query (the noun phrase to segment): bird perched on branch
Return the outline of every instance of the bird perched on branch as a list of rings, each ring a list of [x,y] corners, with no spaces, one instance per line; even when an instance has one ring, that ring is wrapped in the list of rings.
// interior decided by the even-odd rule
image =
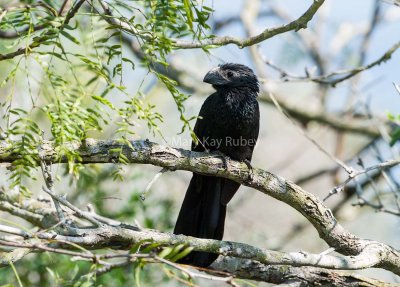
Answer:
[[[192,142],[192,151],[218,151],[235,160],[250,163],[259,132],[259,107],[256,99],[259,91],[259,83],[257,78],[249,67],[239,64],[227,63],[210,70],[205,76],[203,81],[212,85],[216,91],[206,99],[200,110],[199,117],[194,128],[194,132],[198,139],[198,143]],[[174,234],[182,234],[195,237],[220,240],[223,238],[226,209],[227,205],[238,189],[240,184],[228,179],[197,174],[193,174],[175,225]],[[180,263],[203,267],[209,266],[219,255],[211,253],[194,251],[179,261]]]

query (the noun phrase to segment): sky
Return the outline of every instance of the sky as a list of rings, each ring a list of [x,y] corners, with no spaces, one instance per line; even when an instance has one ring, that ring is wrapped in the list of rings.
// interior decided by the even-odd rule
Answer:
[[[374,6],[375,0],[327,0],[317,16],[324,15],[327,21],[323,27],[317,27],[322,30],[321,37],[321,43],[327,62],[337,63],[328,71],[353,68],[351,60],[341,63],[331,55],[336,43],[340,42],[339,30],[344,37],[348,33],[352,33],[351,29],[363,29],[369,22]],[[398,72],[400,61],[400,52],[396,52],[390,60],[364,73],[361,79],[362,97],[371,99],[371,105],[374,111],[383,114],[387,111],[400,113],[400,98],[393,86],[393,82],[400,83],[400,77]],[[312,63],[303,56],[299,54],[295,45],[288,43],[293,36],[289,34],[275,37],[264,42],[261,46],[261,51],[267,58],[293,74],[304,75],[304,67],[311,67]],[[371,45],[366,58],[366,63],[370,63],[380,57],[393,45],[400,40],[400,8],[382,1],[382,9],[385,18],[390,20],[377,26],[371,38]],[[301,15],[308,7],[311,1],[282,0],[277,1],[263,1],[260,10],[268,10],[268,3],[275,3],[295,19]],[[249,64],[248,53],[244,53],[235,46],[231,45],[213,51],[218,59],[210,59],[210,65],[214,64],[221,60],[226,61],[239,61]],[[219,20],[234,14],[240,14],[243,5],[241,0],[233,1],[210,1],[210,5],[215,9],[214,17]],[[334,110],[342,109],[345,101],[345,96],[348,89],[344,84],[340,84],[329,100],[329,108]],[[232,35],[244,37],[243,31],[239,23],[220,30],[219,35]],[[267,27],[272,27],[278,24],[275,18],[269,17],[263,17],[258,22],[258,33]],[[357,46],[360,41],[356,36],[355,40],[343,44],[338,51],[339,53]],[[271,80],[279,79],[279,75],[270,72]],[[309,25],[311,29],[315,29],[316,18],[314,18]],[[231,4],[226,6],[227,2]]]

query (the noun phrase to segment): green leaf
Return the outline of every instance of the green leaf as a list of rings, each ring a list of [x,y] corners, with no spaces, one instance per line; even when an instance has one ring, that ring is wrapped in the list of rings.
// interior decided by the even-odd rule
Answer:
[[[115,108],[113,104],[109,101],[103,97],[97,96],[93,95],[95,96],[92,96],[93,99],[109,107],[114,110]]]
[[[400,128],[395,129],[393,132],[392,131],[390,145],[393,146],[399,139],[400,141]]]
[[[191,30],[193,30],[193,19],[194,21],[193,14],[191,8],[190,0],[183,0],[185,12],[186,12],[187,20],[188,20],[188,24]]]
[[[63,30],[60,30],[60,33],[68,39],[78,45],[80,45],[80,42],[75,37]]]
[[[166,247],[157,255],[162,258],[166,258],[173,250],[173,248],[171,247]]]
[[[173,262],[175,262],[186,256],[191,252],[192,252],[194,248],[192,247],[188,247],[186,248],[181,252],[177,254],[172,258],[170,260]]]

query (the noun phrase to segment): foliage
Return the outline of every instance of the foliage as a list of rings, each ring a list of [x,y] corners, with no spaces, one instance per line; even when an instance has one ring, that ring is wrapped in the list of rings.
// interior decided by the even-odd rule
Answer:
[[[129,195],[120,205],[117,211],[109,209],[110,198],[115,197],[115,191],[104,187],[111,179],[129,182],[142,178],[141,172],[131,176],[123,170],[127,160],[120,151],[109,151],[118,154],[118,164],[102,167],[94,165],[84,167],[79,164],[80,157],[66,143],[83,141],[86,137],[109,138],[116,137],[126,144],[131,139],[139,137],[138,128],[143,123],[150,133],[162,135],[159,125],[163,120],[154,103],[146,96],[152,87],[151,78],[155,78],[160,86],[170,93],[179,113],[183,128],[177,128],[177,133],[190,129],[191,117],[186,115],[184,104],[188,97],[179,90],[175,81],[157,72],[153,65],[168,67],[167,57],[174,49],[172,38],[189,38],[200,40],[206,38],[204,30],[209,28],[207,21],[212,9],[194,1],[155,0],[147,1],[114,0],[110,1],[71,1],[72,7],[67,5],[62,9],[63,1],[50,0],[40,1],[22,0],[3,4],[0,0],[0,32],[15,34],[8,40],[0,41],[0,82],[3,93],[0,97],[0,127],[1,137],[9,142],[20,138],[18,146],[10,145],[9,150],[18,156],[9,169],[10,188],[18,188],[25,197],[32,194],[28,187],[35,174],[40,159],[37,147],[44,138],[56,142],[56,150],[68,159],[64,176],[70,179],[70,191],[76,182],[76,190],[67,192],[69,199],[76,200],[83,196],[85,202],[92,202],[99,213],[121,221],[129,221],[133,218],[141,219],[144,227],[168,230],[172,226],[171,215],[173,205],[170,199],[155,198],[143,204],[139,197],[139,189],[130,189],[121,196]],[[95,266],[89,262],[74,262],[70,257],[45,254],[33,254],[31,259],[16,264],[16,274],[9,268],[0,269],[0,285],[16,281],[16,275],[20,278],[23,285],[52,286],[58,285],[67,286],[119,286],[153,282],[158,283],[168,277],[180,277],[172,270],[164,267],[165,273],[153,272],[160,269],[145,266],[139,262],[133,266],[114,270],[104,276],[97,278],[91,272]],[[131,54],[124,47],[124,41],[137,41],[143,53],[142,58],[133,59]],[[158,250],[160,256],[176,260],[182,252],[187,252],[183,245],[170,249]],[[133,34],[123,30],[114,20],[121,21],[138,32]],[[136,88],[126,77],[127,71],[136,77]],[[141,74],[137,67],[145,67],[149,74]],[[10,56],[14,51],[20,51],[18,55]],[[144,268],[150,272],[139,272]]]
[[[162,115],[157,112],[155,105],[147,100],[144,86],[145,74],[137,91],[131,92],[123,75],[123,69],[134,69],[143,64],[171,94],[179,112],[182,123],[182,131],[190,127],[190,122],[194,117],[186,117],[184,103],[187,97],[178,90],[176,82],[156,72],[153,66],[158,65],[168,66],[166,58],[174,48],[171,38],[191,37],[195,39],[204,39],[204,30],[209,28],[206,22],[212,9],[189,0],[183,1],[160,0],[154,1],[109,1],[107,9],[103,12],[106,3],[102,1],[89,1],[79,8],[82,1],[73,1],[73,6],[67,11],[61,12],[60,1],[48,0],[43,2],[29,1],[20,1],[20,6],[14,5],[6,10],[0,22],[0,31],[9,31],[17,36],[1,48],[0,52],[5,55],[21,46],[25,47],[21,57],[12,58],[8,63],[2,62],[2,88],[8,91],[7,97],[0,98],[3,121],[0,126],[8,140],[23,139],[22,147],[10,147],[22,157],[13,163],[10,176],[11,186],[18,186],[24,193],[29,194],[28,188],[24,184],[24,177],[30,177],[31,171],[37,164],[38,158],[33,158],[32,153],[42,138],[42,130],[46,139],[50,138],[56,142],[58,151],[68,158],[68,173],[78,177],[81,165],[74,163],[80,159],[65,143],[73,141],[81,142],[90,134],[95,134],[99,137],[108,137],[117,136],[126,141],[137,135],[136,128],[139,122],[144,122],[151,132],[162,134],[157,125],[162,121]],[[107,20],[111,19],[121,21],[138,32],[133,36],[140,44],[144,57],[139,60],[132,60],[130,55],[123,49],[123,42],[127,36],[121,33],[121,27]],[[22,82],[29,92],[30,100],[19,104],[28,95],[16,93],[18,82]],[[103,126],[118,126],[111,134],[105,132]],[[121,178],[121,174],[117,171],[113,176]]]

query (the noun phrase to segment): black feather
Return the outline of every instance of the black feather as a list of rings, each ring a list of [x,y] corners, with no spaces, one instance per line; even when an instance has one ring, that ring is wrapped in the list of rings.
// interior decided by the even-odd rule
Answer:
[[[217,91],[206,99],[199,113],[200,118],[197,120],[194,131],[199,140],[199,144],[192,143],[192,150],[197,151],[214,151],[218,150],[233,159],[241,161],[250,161],[259,131],[259,107],[256,99],[259,91],[259,82],[251,69],[244,65],[228,63],[211,70],[205,77],[204,81],[211,84]],[[227,179],[194,174],[188,188],[175,226],[174,233],[197,237],[221,240],[223,236],[226,211],[226,206],[239,188],[240,184]],[[204,252],[193,252],[179,261],[181,263],[204,267],[208,266],[219,256],[215,254]]]

